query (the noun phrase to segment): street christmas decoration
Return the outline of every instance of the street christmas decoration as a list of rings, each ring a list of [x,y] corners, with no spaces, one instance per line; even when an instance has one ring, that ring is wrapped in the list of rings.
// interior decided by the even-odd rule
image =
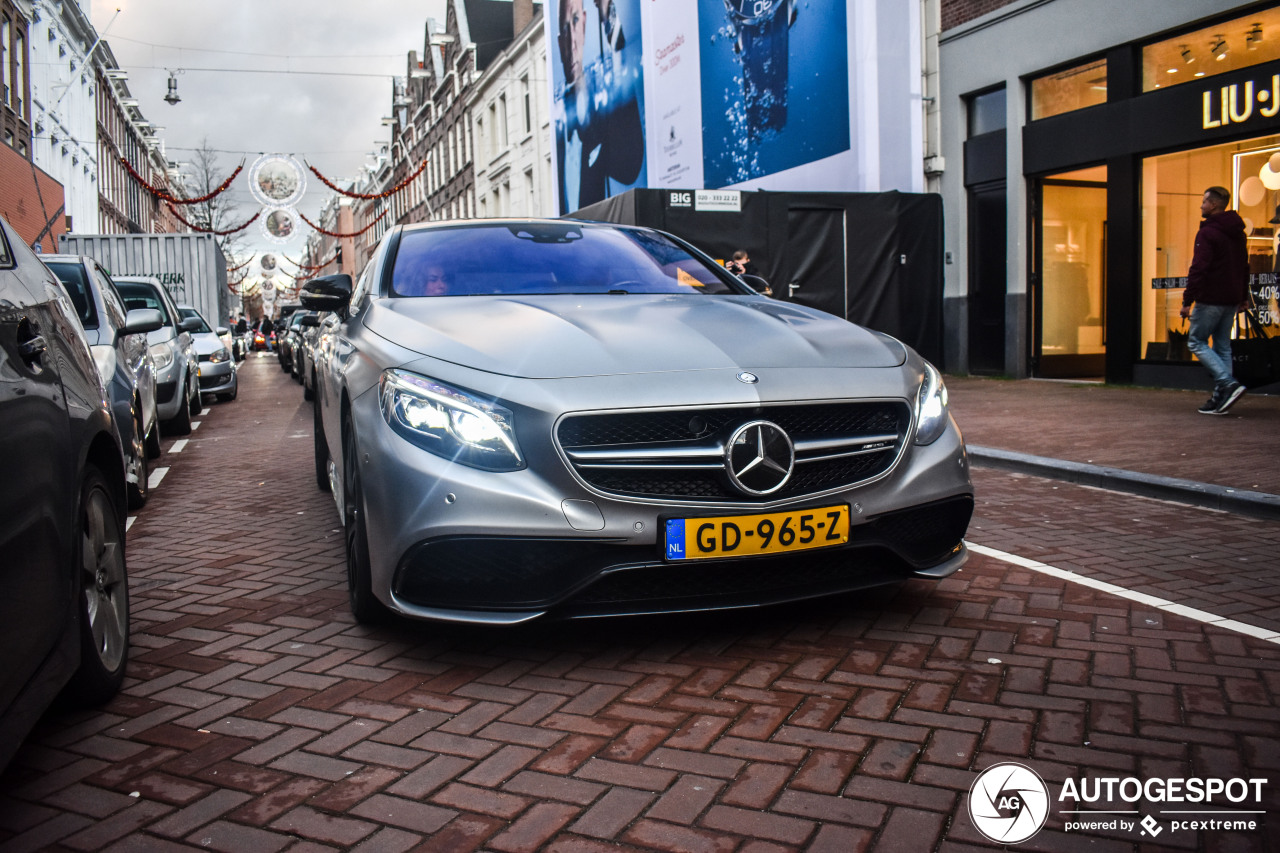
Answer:
[[[380,214],[368,223],[365,227],[354,232],[346,233],[341,233],[330,231],[315,223],[299,212],[299,216],[305,223],[318,232],[326,236],[333,238],[351,238],[359,236],[363,234],[369,230],[383,218],[384,218],[390,209],[385,209]]]
[[[218,230],[207,228],[191,222],[184,217],[171,203],[167,203],[168,208],[173,215],[183,224],[192,230],[198,232],[212,234],[216,236],[225,236],[243,231],[251,225],[261,215],[260,211],[248,220],[242,224],[233,228],[222,230]]]
[[[249,177],[250,191],[254,198],[264,206],[290,208],[294,206],[302,199],[306,189],[305,174],[300,164],[291,156],[279,154],[267,154],[258,158],[250,168]]]
[[[326,177],[314,166],[307,162],[307,166],[325,186],[341,195],[352,198],[366,200],[386,199],[403,189],[421,174],[429,161],[429,157],[424,159],[417,169],[397,185],[381,193],[366,194],[343,189]]]
[[[124,157],[118,158],[133,179],[145,190],[154,197],[170,204],[185,205],[197,204],[206,202],[225,192],[244,167],[243,161],[223,183],[206,195],[195,198],[181,198],[176,196],[164,189],[153,186],[133,168],[132,164]]]

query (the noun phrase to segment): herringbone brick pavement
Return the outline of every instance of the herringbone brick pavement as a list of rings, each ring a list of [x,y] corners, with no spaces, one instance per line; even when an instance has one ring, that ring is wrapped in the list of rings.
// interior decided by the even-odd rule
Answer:
[[[134,644],[125,691],[100,711],[52,711],[0,779],[0,850],[447,851],[960,851],[992,847],[972,826],[965,805],[975,774],[995,762],[1017,760],[1032,766],[1056,789],[1067,779],[1107,776],[1237,776],[1269,778],[1266,809],[1280,809],[1280,646],[1152,609],[1099,591],[978,556],[952,578],[757,613],[483,629],[404,624],[374,629],[356,625],[347,612],[341,535],[331,499],[314,488],[309,405],[270,359],[246,361],[240,400],[212,408],[184,450],[164,457],[170,472],[129,533]],[[1235,607],[1238,618],[1275,624],[1275,568],[1256,565],[1274,550],[1277,525],[1249,521],[1264,542],[1242,552],[1232,516],[982,471],[973,541],[1212,607]],[[1157,850],[1275,850],[1275,818],[1254,833],[1167,833]],[[1138,849],[1134,833],[1068,834],[1056,814],[1024,850]]]

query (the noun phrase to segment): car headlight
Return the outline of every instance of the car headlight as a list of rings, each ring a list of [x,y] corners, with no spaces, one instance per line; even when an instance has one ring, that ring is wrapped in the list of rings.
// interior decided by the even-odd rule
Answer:
[[[154,344],[149,348],[157,371],[162,371],[166,369],[173,363],[174,359],[173,353],[168,344]]]
[[[948,393],[939,371],[926,361],[924,378],[918,392],[917,403],[915,444],[926,445],[931,443],[941,436],[948,422]]]
[[[117,365],[116,353],[114,347],[105,345],[96,345],[91,347],[92,356],[104,386],[109,386],[115,374]]]
[[[227,361],[231,358],[230,354],[224,346],[210,355],[209,360],[212,363],[219,363]]]
[[[423,376],[393,369],[382,372],[380,398],[382,412],[389,425],[403,438],[432,453],[470,466],[493,471],[513,471],[526,467],[516,443],[511,410]]]

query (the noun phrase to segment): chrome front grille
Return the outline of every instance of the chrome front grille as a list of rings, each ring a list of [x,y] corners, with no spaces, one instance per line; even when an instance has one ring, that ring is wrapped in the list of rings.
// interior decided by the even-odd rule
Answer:
[[[760,502],[791,498],[852,486],[877,477],[892,467],[905,443],[911,424],[910,408],[903,401],[864,401],[856,402],[733,408],[716,408],[573,415],[562,420],[557,431],[558,442],[576,472],[586,483],[603,492],[631,497],[705,501]],[[757,419],[772,421],[788,433],[795,450],[795,470],[783,489],[759,498],[748,497],[732,486],[725,470],[726,443],[736,427]]]

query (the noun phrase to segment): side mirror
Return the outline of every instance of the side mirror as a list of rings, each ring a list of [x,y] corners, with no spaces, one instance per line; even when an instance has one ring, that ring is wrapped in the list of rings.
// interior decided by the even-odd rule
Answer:
[[[119,335],[123,335],[139,333],[145,333],[159,329],[165,325],[164,318],[160,311],[156,309],[145,308],[131,310],[127,313],[124,325],[119,329]]]
[[[772,291],[768,282],[760,276],[752,275],[743,275],[739,277],[759,293],[766,295],[771,295]]]
[[[230,334],[229,328],[225,326],[218,326],[216,329],[216,335],[221,336]]]
[[[307,327],[318,327],[320,323],[319,315],[312,313],[302,316],[300,323],[301,325]]]
[[[186,332],[190,333],[199,331],[202,324],[200,319],[195,317],[187,317],[182,320],[179,325],[180,332]]]
[[[349,304],[353,286],[351,275],[340,273],[310,280],[303,285],[300,298],[303,306],[309,310],[324,311],[345,312]]]

